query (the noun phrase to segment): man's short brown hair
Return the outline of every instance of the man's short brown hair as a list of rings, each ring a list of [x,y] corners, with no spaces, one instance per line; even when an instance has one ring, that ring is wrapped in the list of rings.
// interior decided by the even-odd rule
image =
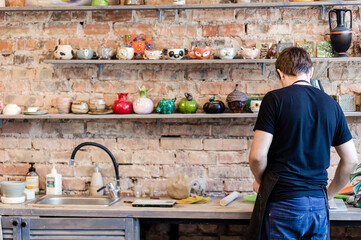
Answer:
[[[302,48],[294,47],[291,47],[284,49],[280,54],[276,61],[276,70],[278,69],[287,75],[296,76],[300,74],[304,73],[308,74],[310,71],[312,67],[312,63],[311,58],[307,51]]]

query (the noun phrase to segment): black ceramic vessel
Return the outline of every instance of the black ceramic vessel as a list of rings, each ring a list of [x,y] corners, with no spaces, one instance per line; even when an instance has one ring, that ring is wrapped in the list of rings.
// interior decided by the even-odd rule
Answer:
[[[213,97],[209,99],[210,101],[204,104],[203,109],[206,113],[223,113],[225,110],[225,106],[223,102],[218,100],[214,100],[215,98]]]
[[[329,12],[329,22],[331,43],[336,55],[336,57],[348,57],[346,53],[350,46],[352,38],[352,11],[348,9],[334,9],[330,11]],[[332,13],[335,13],[337,18],[337,25],[336,27],[332,29],[332,24],[331,17]],[[345,16],[348,11],[350,14],[350,28],[345,27]]]

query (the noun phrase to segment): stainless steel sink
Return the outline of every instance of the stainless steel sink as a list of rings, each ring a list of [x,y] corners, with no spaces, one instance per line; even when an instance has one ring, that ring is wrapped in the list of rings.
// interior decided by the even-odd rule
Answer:
[[[46,196],[41,198],[34,202],[35,205],[39,204],[40,205],[66,205],[87,206],[106,206],[104,207],[110,206],[118,201],[119,201],[119,199],[115,199],[115,200],[105,197],[87,197],[67,196]]]

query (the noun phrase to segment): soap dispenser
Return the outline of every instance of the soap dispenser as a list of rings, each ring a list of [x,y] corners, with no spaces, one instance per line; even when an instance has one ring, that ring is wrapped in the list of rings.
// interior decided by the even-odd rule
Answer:
[[[97,190],[104,186],[102,176],[99,170],[98,163],[96,163],[95,166],[93,174],[91,180],[90,188],[89,191],[91,196],[100,196],[104,195],[104,190],[102,190],[98,192]]]
[[[25,178],[26,180],[26,189],[33,190],[34,190],[37,195],[39,192],[39,176],[36,172],[36,168],[35,170],[34,165],[36,163],[28,163],[32,166],[29,169],[28,173],[27,173]]]
[[[50,173],[46,175],[46,194],[49,195],[61,195],[62,193],[62,175],[57,173],[57,170],[55,169],[55,165],[53,165],[53,168]]]

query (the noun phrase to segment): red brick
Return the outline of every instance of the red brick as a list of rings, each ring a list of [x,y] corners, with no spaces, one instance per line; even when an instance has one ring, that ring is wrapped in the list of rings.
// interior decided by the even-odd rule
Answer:
[[[117,148],[123,150],[147,150],[145,149],[154,150],[158,150],[159,148],[159,139],[151,139],[133,138],[117,138]]]
[[[5,133],[14,134],[29,134],[31,129],[31,124],[28,122],[14,122],[4,121],[3,124],[1,131],[2,134],[7,134]]]
[[[206,124],[205,125],[201,125],[183,124],[167,124],[163,123],[161,129],[162,135],[170,135],[191,136],[210,136],[211,134],[211,126]],[[198,104],[198,109],[201,110],[203,105],[199,105],[198,99],[196,99]]]
[[[84,191],[85,189],[85,181],[80,179],[63,179],[62,182],[62,186],[63,190],[80,191]]]
[[[109,24],[87,24],[84,29],[84,33],[88,35],[104,35],[109,33],[111,29]]]
[[[250,179],[251,180],[244,180],[246,179],[238,180],[232,179],[228,179],[224,181],[224,191],[231,192],[235,191],[246,192],[253,192],[253,183],[254,181]],[[238,176],[241,177],[248,177],[247,173],[246,176]]]
[[[217,164],[217,155],[215,152],[197,151],[178,151],[176,155],[176,162],[177,164],[186,165],[204,165]]]
[[[193,26],[171,26],[167,25],[169,26],[160,25],[156,31],[156,32],[158,36],[164,36],[171,37],[175,36],[180,37],[184,37],[189,36],[187,37],[192,37],[196,36],[197,32],[197,28]]]
[[[209,37],[214,37],[218,36],[218,25],[203,25],[202,28],[202,36]]]
[[[29,165],[29,164],[11,163],[0,163],[0,174],[9,175],[23,175],[25,176],[28,171]]]
[[[202,166],[182,166],[174,165],[172,166],[164,165],[162,169],[162,176],[167,178],[182,175],[186,175],[201,176],[205,176],[206,174],[206,169]]]
[[[80,68],[82,67],[64,68],[56,68],[54,72],[54,77],[60,80],[71,79],[90,79],[95,75],[97,70],[91,66],[87,66],[87,67]]]
[[[74,48],[73,49],[85,48],[89,48],[89,47],[96,51],[96,50],[100,49],[101,45],[102,44],[98,41],[88,39],[80,38],[66,38],[60,40],[60,44],[69,45],[70,45]]]
[[[218,25],[218,27],[217,36],[226,37],[243,37],[245,34],[245,29],[244,24],[221,24],[223,25]]]
[[[130,22],[132,19],[132,11],[107,11],[105,15],[104,12],[105,11],[94,11],[96,12],[92,12],[92,18],[93,22]]]
[[[11,52],[15,50],[15,43],[14,41],[10,41],[0,40],[0,52],[6,51],[10,51]]]
[[[120,176],[127,177],[139,177],[146,178],[155,177],[159,177],[160,175],[160,170],[158,166],[151,166],[135,165],[129,166],[123,165],[125,166],[119,166],[119,172]]]
[[[44,12],[40,11],[34,11],[30,12],[8,12],[7,15],[7,21],[10,22],[18,22],[22,23],[25,22],[29,23],[36,22],[47,22],[49,19],[49,12],[45,11]]]
[[[117,35],[127,35],[142,34],[146,34],[153,35],[155,30],[154,31],[154,26],[151,24],[114,24],[114,34]]]
[[[329,33],[329,25],[325,23],[321,24],[317,23],[318,24],[315,24],[305,28],[305,24],[293,24],[292,27],[292,33],[294,34],[298,34],[317,35],[325,35]]]
[[[204,142],[204,150],[227,151],[227,150],[230,151],[234,150],[235,151],[242,150],[246,150],[248,147],[248,141],[245,139],[204,139],[203,144]]]
[[[253,81],[262,80],[266,80],[267,78],[269,69],[268,71],[267,69],[265,75],[262,75],[262,71],[261,68],[259,69],[232,69],[231,72],[231,79],[234,81],[242,81],[246,80]]]
[[[247,152],[219,152],[218,156],[218,160],[220,164],[229,164],[244,163],[248,163],[248,159],[249,153]]]
[[[63,21],[63,22],[67,21],[71,21],[71,12],[69,11],[66,12],[62,11],[53,11],[52,13],[51,11],[50,22],[56,22]]]
[[[26,36],[30,35],[36,31],[31,25],[10,25],[8,26],[2,26],[0,29],[0,35],[4,38],[12,38],[20,36]]]
[[[210,10],[206,9],[208,10],[193,10],[193,21],[230,21],[234,20],[234,10],[223,10],[219,9],[215,10]]]
[[[187,48],[188,45],[184,37],[176,38],[177,37],[172,38],[166,37],[158,37],[154,36],[153,38],[152,45],[152,49],[156,49],[161,50],[165,48],[169,48],[167,49],[174,48]]]
[[[86,80],[84,81],[77,81],[73,83],[73,91],[76,92],[91,92],[93,88],[90,82]]]
[[[210,166],[208,170],[210,172],[208,173],[210,178],[249,178],[250,176],[250,171],[249,167],[245,167],[237,165],[232,165],[234,166]]]
[[[44,29],[44,33],[49,35],[52,36],[56,35],[61,36],[72,36],[77,34],[77,31],[78,25],[73,23],[71,24],[61,24],[55,23],[57,24],[51,23],[49,23],[45,25]]]

